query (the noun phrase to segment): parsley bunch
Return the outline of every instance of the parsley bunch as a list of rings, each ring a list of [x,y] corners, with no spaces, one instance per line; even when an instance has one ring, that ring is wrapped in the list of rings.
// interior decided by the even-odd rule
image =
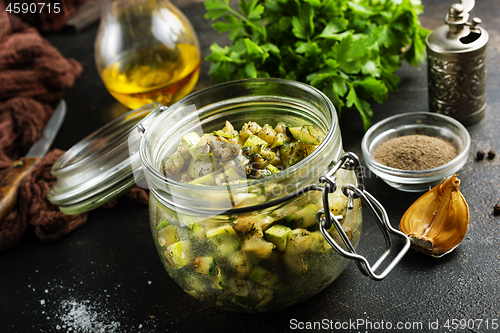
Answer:
[[[208,0],[205,4],[207,11],[205,18],[217,21],[211,26],[220,33],[228,32],[233,45],[222,47],[216,44],[211,45],[211,54],[205,59],[211,63],[209,74],[216,83],[242,78],[279,77],[308,83],[324,92],[332,101],[340,114],[345,109],[355,108],[359,111],[365,130],[371,125],[372,109],[369,101],[384,102],[388,95],[388,90],[395,91],[400,80],[395,74],[403,59],[415,67],[423,60],[427,30],[421,27],[418,16],[424,10],[419,0],[238,0],[238,10],[232,9],[229,0]]]

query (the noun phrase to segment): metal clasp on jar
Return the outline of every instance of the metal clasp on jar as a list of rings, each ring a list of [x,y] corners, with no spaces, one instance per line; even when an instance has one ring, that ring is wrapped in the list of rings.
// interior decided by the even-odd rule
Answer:
[[[323,236],[334,249],[342,256],[355,261],[360,271],[374,280],[380,280],[386,277],[408,251],[410,247],[410,240],[405,234],[396,229],[391,226],[386,212],[382,205],[370,194],[364,189],[363,178],[359,158],[354,154],[349,152],[343,154],[339,160],[329,172],[320,178],[320,182],[324,184],[322,192],[323,194],[323,209],[319,209],[316,214],[316,218],[318,222],[320,230]],[[380,228],[385,238],[386,250],[374,264],[371,266],[366,258],[358,254],[343,229],[340,223],[342,216],[336,216],[332,214],[329,208],[328,194],[336,191],[335,174],[340,167],[350,170],[354,170],[357,178],[358,185],[346,184],[342,186],[342,191],[348,198],[348,209],[352,209],[354,199],[360,198],[367,207]],[[400,237],[404,242],[404,246],[394,258],[379,275],[376,272],[388,257],[392,250],[392,242],[390,234]],[[342,248],[332,237],[327,231],[331,228],[333,223],[342,240],[347,249]]]

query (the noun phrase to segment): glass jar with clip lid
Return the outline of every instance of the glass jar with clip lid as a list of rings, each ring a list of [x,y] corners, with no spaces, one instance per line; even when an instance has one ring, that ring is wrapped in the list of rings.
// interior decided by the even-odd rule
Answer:
[[[268,78],[240,80],[211,87],[190,95],[168,108],[152,105],[123,117],[87,138],[66,153],[54,166],[53,173],[58,178],[48,198],[66,213],[77,213],[90,209],[111,199],[132,184],[146,184],[150,191],[150,226],[159,257],[170,276],[189,294],[205,303],[228,311],[259,312],[280,309],[308,299],[330,285],[345,268],[350,259],[355,261],[362,273],[375,280],[381,280],[391,271],[409,249],[410,244],[407,236],[392,227],[382,205],[364,189],[360,163],[353,153],[344,153],[336,111],[330,100],[318,90],[305,84],[286,80]],[[175,151],[187,133],[211,133],[223,127],[227,120],[239,128],[250,121],[273,125],[282,122],[291,126],[314,125],[322,134],[323,140],[306,158],[277,173],[258,179],[250,179],[218,185],[197,185],[182,182],[165,174],[165,162]],[[374,264],[355,251],[360,238],[362,220],[361,207],[362,202],[372,214],[386,240],[386,249]],[[391,235],[401,238],[404,244],[397,253],[392,243]],[[95,169],[94,177],[78,175]],[[109,174],[101,179],[93,179],[102,175],[102,169],[109,170]]]

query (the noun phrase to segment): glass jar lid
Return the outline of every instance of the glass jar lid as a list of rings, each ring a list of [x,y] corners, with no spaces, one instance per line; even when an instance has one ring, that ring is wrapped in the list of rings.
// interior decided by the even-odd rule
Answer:
[[[83,139],[67,151],[52,167],[52,173],[57,179],[48,194],[48,199],[54,204],[58,205],[64,214],[77,214],[86,212],[96,208],[117,197],[138,184],[140,185],[141,173],[137,172],[137,180],[133,173],[141,169],[138,151],[141,138],[136,126],[147,126],[159,114],[166,108],[159,104],[153,103],[127,113],[109,123]]]

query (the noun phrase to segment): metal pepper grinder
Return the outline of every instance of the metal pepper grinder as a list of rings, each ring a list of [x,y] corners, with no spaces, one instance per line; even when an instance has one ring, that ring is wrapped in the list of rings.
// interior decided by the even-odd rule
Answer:
[[[431,32],[426,39],[427,53],[429,106],[431,111],[451,116],[465,125],[469,125],[478,121],[484,116],[486,104],[486,51],[488,39],[488,33],[478,25],[482,22],[479,18],[473,18],[472,22],[468,22],[469,14],[475,4],[474,0],[461,0],[461,3],[452,5],[445,19],[446,24]]]

